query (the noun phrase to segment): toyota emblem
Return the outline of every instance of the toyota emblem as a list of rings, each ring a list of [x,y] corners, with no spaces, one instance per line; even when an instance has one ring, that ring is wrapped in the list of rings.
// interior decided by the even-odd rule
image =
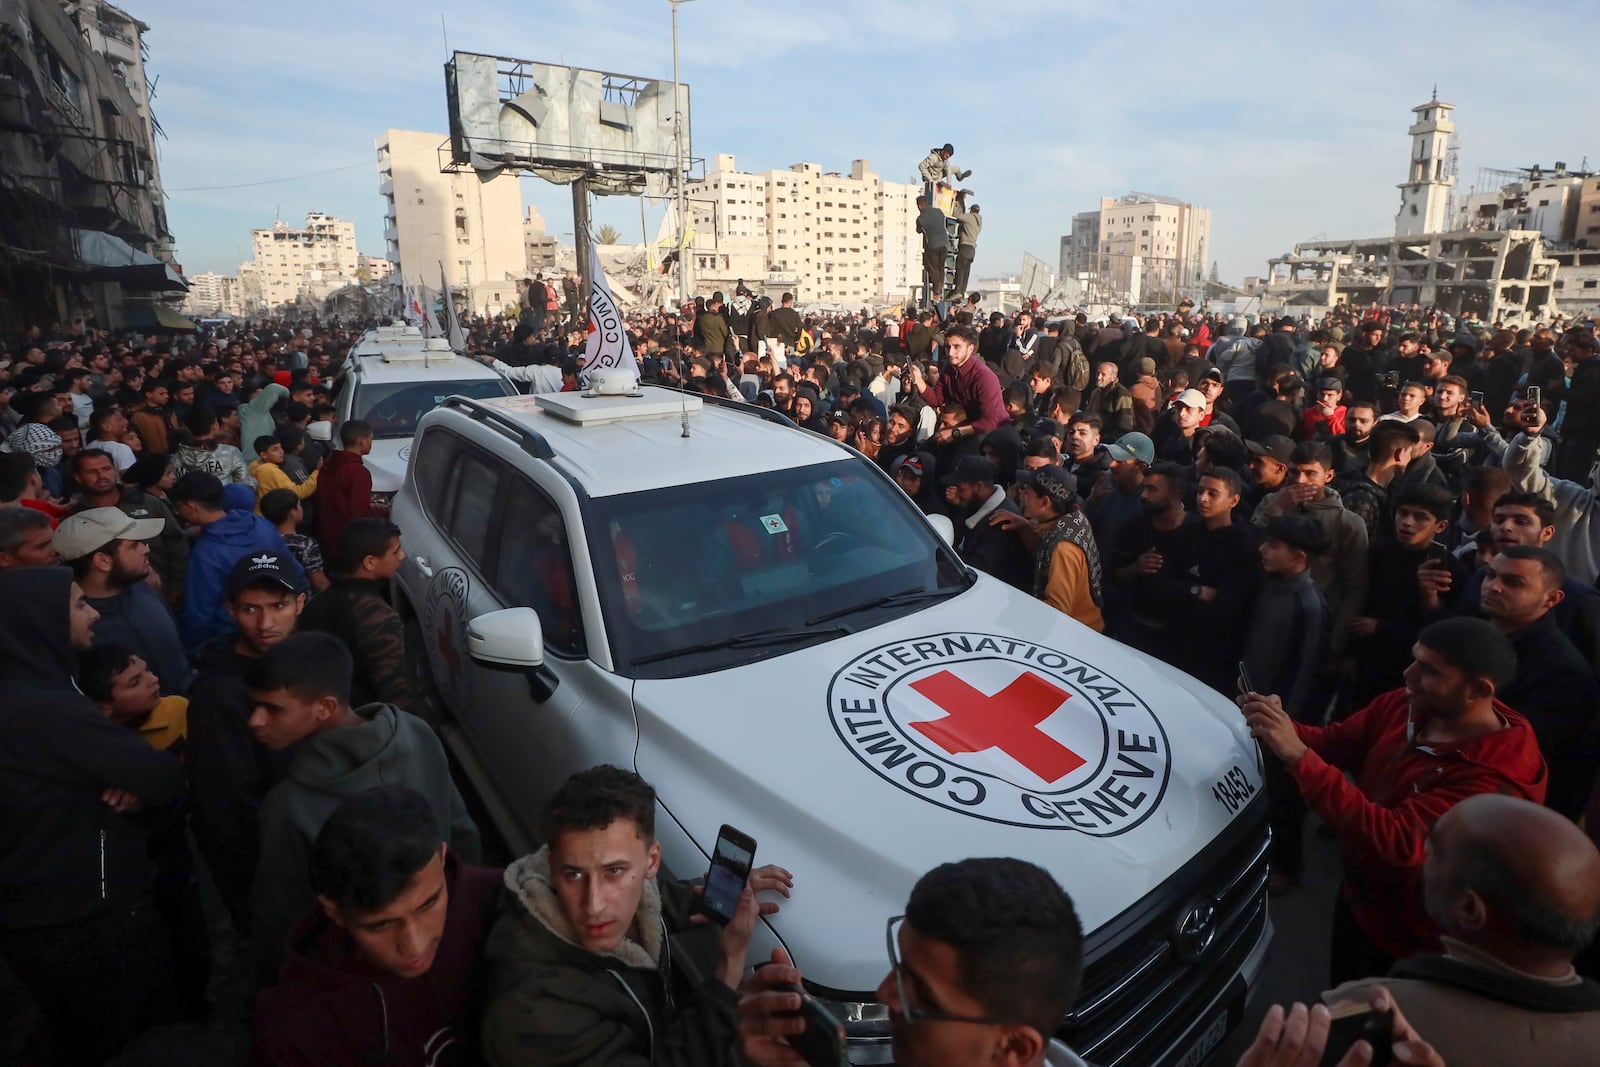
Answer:
[[[1193,962],[1207,951],[1216,937],[1218,921],[1217,908],[1215,902],[1207,900],[1198,903],[1188,910],[1179,924],[1174,939],[1174,947],[1179,960],[1186,963]]]

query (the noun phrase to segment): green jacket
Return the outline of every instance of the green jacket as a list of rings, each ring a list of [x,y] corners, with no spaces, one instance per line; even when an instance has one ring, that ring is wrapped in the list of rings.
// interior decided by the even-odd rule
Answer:
[[[551,887],[547,847],[509,866],[504,876],[507,893],[484,950],[487,1000],[481,1042],[484,1058],[495,1067],[713,1067],[736,1064],[737,995],[714,975],[716,927],[690,927],[692,890],[676,881],[648,881],[630,936],[613,953],[597,954],[578,948]]]

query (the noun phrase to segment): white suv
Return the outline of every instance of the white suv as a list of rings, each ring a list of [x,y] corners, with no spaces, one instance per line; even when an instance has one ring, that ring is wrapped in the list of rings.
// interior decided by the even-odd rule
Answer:
[[[854,1063],[888,1062],[887,1018],[872,994],[886,967],[884,929],[919,875],[941,862],[977,855],[1020,856],[1048,867],[1072,893],[1089,936],[1086,989],[1060,1036],[1099,1065],[1200,1065],[1238,1021],[1271,937],[1266,905],[1268,820],[1258,752],[1233,705],[1206,687],[967,567],[896,485],[857,452],[757,408],[647,386],[628,395],[555,394],[480,401],[451,397],[421,420],[414,462],[392,510],[410,553],[397,580],[398,600],[445,708],[442,730],[510,844],[530,848],[539,810],[568,774],[603,761],[635,769],[659,790],[658,826],[667,868],[680,878],[704,872],[719,826],[730,822],[759,841],[759,858],[796,872],[794,896],[760,932],[754,959],[780,941],[848,1027]]]
[[[385,510],[403,482],[419,420],[448,396],[457,395],[480,399],[518,394],[516,387],[495,370],[473,359],[457,356],[442,338],[424,338],[418,327],[395,325],[369,329],[350,351],[343,370],[335,382],[333,402],[338,411],[333,442],[338,447],[337,428],[352,419],[364,420],[374,427],[374,445],[364,460],[372,476],[374,504]]]

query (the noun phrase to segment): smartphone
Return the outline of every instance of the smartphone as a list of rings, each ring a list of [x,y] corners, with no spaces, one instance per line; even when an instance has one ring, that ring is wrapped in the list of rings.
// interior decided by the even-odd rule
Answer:
[[[1393,388],[1398,388],[1400,381],[1400,376],[1398,371],[1385,372],[1384,379],[1384,383],[1386,387]]]
[[[1480,391],[1474,391],[1469,394],[1469,404],[1474,408],[1479,408],[1483,406],[1484,402],[1484,393]]]
[[[1541,389],[1537,386],[1528,386],[1525,390],[1525,399],[1535,405],[1541,404]]]
[[[732,920],[753,866],[756,843],[753,838],[726,824],[721,827],[705,880],[703,893],[700,898],[700,912],[720,923],[725,924]]]
[[[789,985],[787,989],[800,995],[802,1003],[799,1014],[806,1020],[806,1028],[801,1034],[785,1037],[786,1042],[797,1051],[810,1067],[850,1067],[845,1030],[843,1026],[824,1005],[800,988]]]
[[[1367,1040],[1373,1050],[1371,1067],[1388,1067],[1393,1061],[1393,1010],[1375,1012],[1366,1003],[1346,1002],[1334,1006],[1331,1010],[1332,1020],[1320,1067],[1335,1067],[1358,1040]]]
[[[1254,687],[1248,673],[1245,663],[1241,660],[1238,664],[1238,684],[1241,695],[1255,691]]]

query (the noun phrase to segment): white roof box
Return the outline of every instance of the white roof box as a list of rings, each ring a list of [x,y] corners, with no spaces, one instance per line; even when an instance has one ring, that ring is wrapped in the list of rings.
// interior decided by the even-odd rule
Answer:
[[[378,357],[386,364],[428,364],[452,360],[456,357],[447,340],[437,337],[425,339],[419,327],[398,323],[367,330],[353,350],[352,355],[365,358]]]
[[[575,392],[536,394],[537,407],[549,415],[580,426],[587,426],[627,421],[649,420],[697,415],[702,407],[702,397],[653,387],[640,389],[635,385],[636,392],[605,395]]]

